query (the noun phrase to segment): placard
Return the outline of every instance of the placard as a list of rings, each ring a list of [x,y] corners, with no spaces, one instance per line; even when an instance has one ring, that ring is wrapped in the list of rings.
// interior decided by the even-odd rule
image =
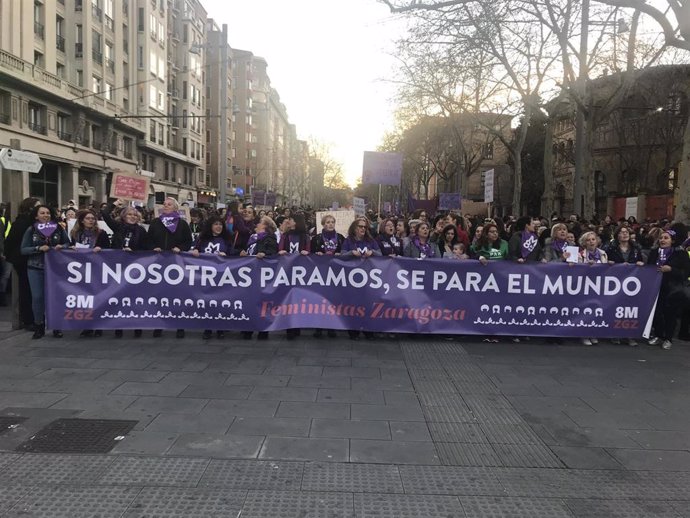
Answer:
[[[131,173],[114,172],[112,176],[112,180],[110,192],[110,197],[118,199],[140,201],[145,202],[148,200],[150,185],[150,178],[145,176],[130,174]]]
[[[316,225],[317,233],[320,233],[322,229],[321,220],[323,216],[327,214],[331,215],[335,218],[336,222],[335,228],[337,232],[347,237],[349,227],[355,219],[355,214],[353,210],[344,210],[340,210],[320,211],[316,213]]]

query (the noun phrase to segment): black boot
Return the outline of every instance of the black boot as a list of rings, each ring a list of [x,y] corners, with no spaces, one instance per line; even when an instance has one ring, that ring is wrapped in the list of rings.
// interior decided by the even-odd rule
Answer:
[[[42,338],[45,334],[45,325],[42,323],[36,323],[34,326],[34,332],[32,336],[32,339],[38,339]]]

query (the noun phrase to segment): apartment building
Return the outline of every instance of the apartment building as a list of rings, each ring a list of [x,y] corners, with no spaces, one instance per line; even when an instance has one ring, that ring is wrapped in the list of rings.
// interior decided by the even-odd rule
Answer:
[[[30,195],[39,197],[52,204],[61,205],[72,199],[82,205],[102,200],[107,196],[112,170],[135,171],[137,167],[136,142],[146,134],[142,120],[118,117],[135,111],[134,88],[130,86],[134,65],[130,57],[132,36],[134,29],[134,13],[128,0],[35,0],[31,2],[0,2],[0,147],[13,147],[37,153],[43,162],[41,172],[35,173],[1,171],[2,201],[19,200]]]

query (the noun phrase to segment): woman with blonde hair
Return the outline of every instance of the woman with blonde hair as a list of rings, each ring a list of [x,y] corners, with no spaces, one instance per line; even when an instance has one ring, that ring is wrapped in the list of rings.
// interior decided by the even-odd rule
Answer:
[[[573,242],[568,240],[568,227],[563,223],[556,223],[551,230],[551,237],[545,240],[544,249],[544,259],[548,262],[565,262],[568,258],[568,254],[565,247],[577,245]]]

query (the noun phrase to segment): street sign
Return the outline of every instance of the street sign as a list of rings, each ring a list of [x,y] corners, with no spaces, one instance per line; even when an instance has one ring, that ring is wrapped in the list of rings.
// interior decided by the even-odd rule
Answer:
[[[7,169],[13,170],[26,171],[32,173],[38,173],[42,166],[41,158],[35,153],[6,148],[2,148],[0,151],[0,165]]]

